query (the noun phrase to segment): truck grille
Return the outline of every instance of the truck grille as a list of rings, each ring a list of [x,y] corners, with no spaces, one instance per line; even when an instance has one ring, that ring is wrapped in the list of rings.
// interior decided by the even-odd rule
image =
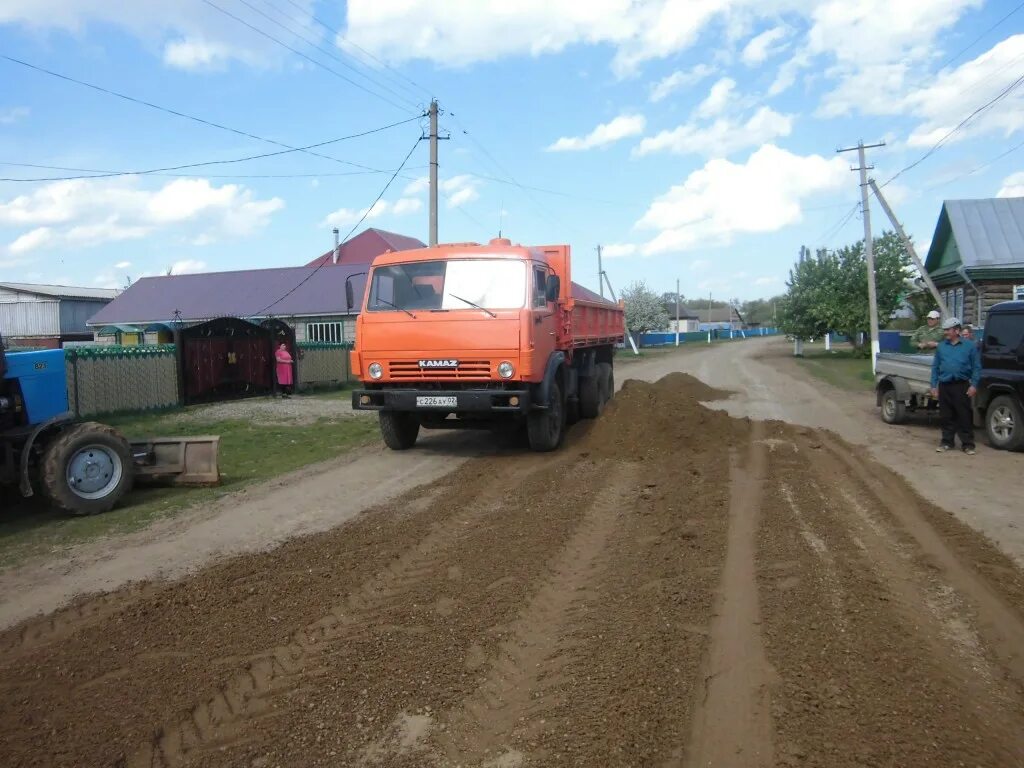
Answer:
[[[460,361],[456,369],[420,369],[418,361],[413,361],[393,361],[388,364],[389,378],[393,380],[432,380],[491,379],[491,366],[489,361]]]

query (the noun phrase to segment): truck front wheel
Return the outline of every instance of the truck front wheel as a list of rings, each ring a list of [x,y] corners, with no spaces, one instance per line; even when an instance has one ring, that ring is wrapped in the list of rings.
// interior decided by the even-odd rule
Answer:
[[[379,411],[379,418],[380,430],[385,443],[391,450],[406,450],[414,446],[417,439],[420,427],[419,419],[413,414],[401,412],[387,411]]]
[[[888,424],[899,424],[906,420],[906,407],[904,402],[898,398],[895,389],[890,389],[883,393],[881,401],[881,416],[883,421]]]
[[[133,465],[130,447],[126,439],[110,426],[88,422],[75,425],[56,435],[44,452],[42,467],[42,490],[50,502],[58,508],[75,515],[90,515],[108,511],[131,489],[133,482]]]
[[[565,429],[566,417],[564,404],[560,387],[557,381],[553,381],[550,388],[548,408],[531,412],[527,418],[527,430],[530,449],[537,452],[546,452],[555,450],[561,444]]]

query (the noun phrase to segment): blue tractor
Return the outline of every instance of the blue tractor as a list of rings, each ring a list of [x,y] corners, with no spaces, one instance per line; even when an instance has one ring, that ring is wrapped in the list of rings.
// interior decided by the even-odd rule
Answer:
[[[32,496],[37,488],[53,506],[75,515],[91,515],[109,510],[132,488],[135,472],[131,446],[125,437],[109,426],[93,422],[76,422],[69,410],[63,350],[5,352],[0,336],[0,485],[16,486],[24,497]]]

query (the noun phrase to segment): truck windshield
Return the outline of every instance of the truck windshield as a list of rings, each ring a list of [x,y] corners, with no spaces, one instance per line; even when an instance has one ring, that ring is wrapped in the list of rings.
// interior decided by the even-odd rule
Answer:
[[[475,306],[485,310],[522,308],[526,293],[526,267],[524,262],[505,259],[474,259],[470,260],[443,260],[407,263],[378,267],[373,270],[367,306],[367,311],[424,310],[473,310]]]

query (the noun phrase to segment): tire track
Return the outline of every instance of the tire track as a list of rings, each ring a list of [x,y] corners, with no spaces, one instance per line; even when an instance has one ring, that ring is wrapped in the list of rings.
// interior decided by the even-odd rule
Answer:
[[[711,643],[705,664],[701,697],[692,725],[691,741],[686,756],[686,768],[731,768],[755,768],[774,765],[773,728],[770,703],[770,687],[774,680],[774,672],[767,660],[761,635],[755,562],[757,532],[760,524],[760,505],[768,462],[764,423],[753,422],[745,467],[740,467],[734,459],[731,466],[728,540],[719,596],[710,631]]]
[[[572,609],[582,589],[592,582],[602,566],[602,555],[624,512],[635,503],[639,489],[639,467],[633,464],[619,464],[609,470],[605,486],[591,504],[573,536],[550,564],[550,574],[509,628],[510,637],[499,644],[497,654],[488,663],[487,675],[475,692],[448,716],[448,729],[436,738],[445,760],[453,764],[478,763],[509,768],[520,765],[528,758],[522,741],[526,735],[533,737],[543,730],[544,714],[549,705],[548,695],[571,651],[566,645],[562,632],[573,617]]]
[[[438,569],[446,551],[468,527],[500,508],[502,497],[542,465],[540,460],[532,458],[521,462],[496,483],[487,487],[475,502],[462,505],[455,513],[436,525],[425,537],[371,577],[323,616],[296,631],[289,643],[259,652],[209,698],[192,708],[184,718],[164,726],[128,758],[125,768],[174,768],[188,763],[194,756],[219,745],[237,742],[247,722],[268,714],[273,696],[295,688],[308,679],[323,673],[316,661],[342,639],[363,634],[377,616],[387,613],[390,607],[421,580]]]

